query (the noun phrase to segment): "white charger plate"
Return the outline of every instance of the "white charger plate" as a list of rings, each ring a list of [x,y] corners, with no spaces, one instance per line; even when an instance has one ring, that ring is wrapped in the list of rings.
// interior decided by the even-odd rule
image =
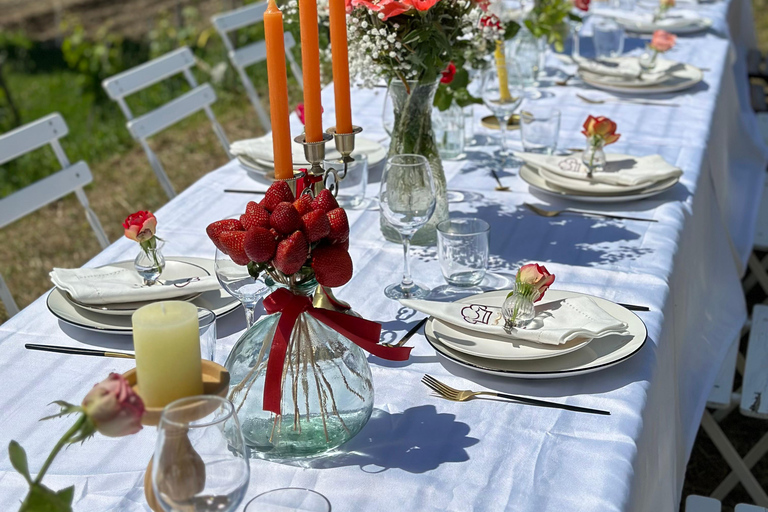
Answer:
[[[435,319],[430,319],[433,335],[450,348],[471,355],[498,360],[530,360],[554,357],[569,353],[582,348],[592,341],[592,339],[578,339],[559,345],[551,345],[532,342],[516,339],[511,336],[496,336],[484,334]],[[503,304],[506,293],[499,299],[496,295],[492,296],[485,293],[459,299],[457,303],[485,305],[499,307]],[[572,295],[556,290],[549,290],[541,301],[536,304],[537,308],[550,303],[558,302]]]
[[[561,189],[547,181],[539,174],[537,169],[525,164],[520,169],[519,176],[531,187],[540,192],[550,196],[584,202],[593,203],[619,203],[639,200],[655,196],[663,193],[676,185],[679,180],[678,178],[671,178],[656,184],[640,191],[623,194],[607,195],[593,195],[585,193],[579,193]]]
[[[68,300],[58,289],[54,288],[49,294],[46,300],[47,307],[51,313],[64,323],[87,330],[112,334],[125,335],[132,335],[131,316],[122,316],[108,315],[83,309]],[[204,292],[190,302],[196,306],[209,309],[218,317],[224,316],[232,312],[240,305],[239,301],[228,294],[222,289]],[[204,258],[180,257],[174,257],[173,260],[195,265],[203,269],[211,275],[215,273],[213,260]]]
[[[597,74],[586,71],[579,71],[579,75],[583,81],[592,87],[606,91],[637,95],[649,95],[676,92],[690,88],[700,83],[703,79],[703,73],[699,68],[685,63],[676,63],[681,65],[681,67],[671,72],[668,79],[660,83],[652,85],[629,85],[619,84],[602,75]]]
[[[617,304],[594,296],[589,296],[605,310],[627,324],[630,335],[626,336],[613,335],[594,340],[587,346],[569,353],[550,358],[529,360],[501,360],[478,357],[464,353],[447,346],[435,331],[433,318],[429,320],[425,327],[426,339],[439,355],[455,363],[467,368],[485,373],[507,377],[530,379],[552,379],[592,373],[617,364],[631,357],[641,349],[647,339],[647,331],[643,322],[636,314]],[[494,291],[472,297],[476,303],[481,297],[496,304],[500,304],[506,295],[507,291]],[[563,297],[585,296],[584,294],[560,291]],[[554,291],[549,289],[548,294]]]

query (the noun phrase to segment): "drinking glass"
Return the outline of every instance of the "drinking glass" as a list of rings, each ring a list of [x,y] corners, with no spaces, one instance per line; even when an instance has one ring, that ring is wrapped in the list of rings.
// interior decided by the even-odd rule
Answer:
[[[521,29],[511,43],[507,45],[505,53],[507,63],[515,63],[518,76],[526,98],[531,99],[537,99],[541,97],[543,93],[538,89],[539,83],[539,77],[545,66],[546,52],[546,45],[542,40],[538,39],[527,29]]]
[[[201,512],[233,512],[244,499],[250,476],[248,451],[232,402],[211,394],[180,399],[169,404],[164,408],[157,429],[157,438],[152,465],[152,484],[156,499],[165,511],[193,510]]]
[[[461,108],[453,103],[449,108],[444,111],[434,108],[432,117],[433,131],[440,156],[445,160],[459,159],[464,154],[464,115]]]
[[[474,120],[474,110],[473,105],[469,105],[462,108],[462,113],[464,117],[464,147],[471,146],[476,143],[475,137]]]
[[[331,512],[331,504],[323,495],[309,489],[299,488],[284,488],[268,491],[253,498],[247,505],[244,512],[287,512],[291,511],[302,512]]]
[[[506,144],[506,136],[508,120],[522,101],[523,94],[516,68],[513,62],[507,61],[507,65],[502,67],[494,66],[487,70],[483,77],[482,98],[484,103],[499,121],[500,129],[500,156],[504,157],[508,155]]]
[[[442,221],[437,225],[438,243],[438,257],[444,278],[451,285],[461,287],[477,286],[483,279],[487,271],[489,251],[489,238],[490,226],[486,221],[476,218],[454,218]]]
[[[601,18],[596,20],[593,26],[593,36],[596,56],[597,60],[618,57],[623,53],[625,37],[624,29],[615,21],[610,18]]]
[[[227,254],[217,248],[215,256],[215,270],[218,281],[224,290],[241,302],[245,310],[247,326],[251,326],[255,319],[255,308],[258,302],[271,290],[262,279],[256,279],[251,276],[246,266],[236,264]]]
[[[217,340],[216,317],[214,313],[207,308],[198,307],[199,333],[202,358],[215,362],[216,346]]]
[[[410,241],[415,232],[427,223],[434,212],[436,204],[434,179],[428,161],[423,155],[403,154],[390,157],[382,174],[379,198],[381,214],[388,223],[401,234],[404,253],[404,271],[401,283],[389,285],[385,290],[385,295],[391,299],[410,298],[423,298],[429,294],[429,289],[413,282],[410,271],[409,256]]]
[[[556,150],[558,141],[561,115],[560,111],[556,109],[546,108],[526,108],[520,112],[520,123],[522,143],[525,152],[541,153],[552,155]]]
[[[368,158],[366,154],[356,154],[351,157],[355,159],[347,165],[347,173],[343,180],[338,181],[339,190],[336,199],[340,206],[354,209],[359,207],[364,203],[366,190],[368,181]],[[339,171],[343,170],[343,161],[340,159],[324,160],[324,169],[333,168]]]

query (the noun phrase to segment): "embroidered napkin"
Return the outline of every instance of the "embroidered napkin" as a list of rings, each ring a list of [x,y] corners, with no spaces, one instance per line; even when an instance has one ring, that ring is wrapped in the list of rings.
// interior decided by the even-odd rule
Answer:
[[[514,152],[515,156],[534,167],[545,169],[551,173],[571,179],[575,179],[620,186],[650,185],[654,183],[672,178],[679,178],[682,174],[682,170],[668,163],[659,155],[653,155],[642,157],[627,157],[626,155],[606,154],[606,164],[604,172],[594,172],[592,178],[587,178],[587,168],[581,161],[581,154],[563,156],[521,152]]]
[[[254,160],[261,160],[267,162],[274,162],[274,156],[272,136],[273,135],[269,134],[262,137],[237,141],[233,142],[230,146],[230,152],[236,156],[244,156]],[[379,149],[381,145],[376,142],[362,137],[356,137],[354,154],[370,154]],[[304,147],[300,144],[292,140],[292,155],[294,166],[303,167],[309,166],[304,153]],[[326,159],[330,160],[342,157],[330,144],[326,154]]]
[[[50,275],[51,280],[56,287],[69,293],[74,300],[87,304],[110,304],[141,301],[171,299],[177,297],[219,289],[220,286],[215,276],[196,277],[165,282],[165,284],[159,282],[151,286],[146,286],[141,278],[135,270],[108,266],[96,269],[68,269],[54,268]]]
[[[399,300],[404,306],[420,311],[444,322],[460,327],[489,334],[532,342],[553,345],[559,345],[575,339],[592,339],[626,332],[627,325],[612,316],[587,297],[576,297],[536,306],[536,316],[525,329],[513,328],[509,334],[504,328],[504,321],[500,307],[461,303],[450,303],[409,299]]]

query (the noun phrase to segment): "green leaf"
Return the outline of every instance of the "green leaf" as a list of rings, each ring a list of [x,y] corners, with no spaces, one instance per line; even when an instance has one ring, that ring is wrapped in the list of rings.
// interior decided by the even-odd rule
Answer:
[[[455,90],[466,88],[469,84],[470,80],[468,71],[463,68],[458,68],[457,71],[452,82],[451,81],[450,87]]]
[[[18,512],[72,512],[71,504],[74,496],[74,487],[70,487],[58,492],[58,493],[40,484],[32,484],[29,493],[22,504]]]
[[[436,93],[433,105],[441,111],[445,111],[451,106],[453,99],[453,95],[447,86],[441,83]]]
[[[22,446],[14,440],[12,440],[9,445],[9,456],[12,466],[26,479],[28,483],[31,483],[31,478],[29,472],[28,463],[26,453]]]

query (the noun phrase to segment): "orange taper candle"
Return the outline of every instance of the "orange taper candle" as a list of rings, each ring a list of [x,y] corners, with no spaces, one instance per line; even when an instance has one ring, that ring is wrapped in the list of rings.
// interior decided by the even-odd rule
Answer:
[[[292,144],[290,129],[287,77],[286,71],[283,20],[282,15],[274,0],[269,0],[268,7],[264,15],[264,27],[266,46],[270,109],[272,128],[275,175],[276,179],[293,179]]]
[[[318,20],[316,0],[299,0],[299,6],[304,96],[305,120],[305,137],[307,142],[319,142],[323,140],[320,70],[319,51]]]
[[[346,18],[346,0],[329,0],[330,20],[330,33],[332,53],[332,61],[335,101],[336,123],[336,132],[342,134],[352,133],[349,69]]]

